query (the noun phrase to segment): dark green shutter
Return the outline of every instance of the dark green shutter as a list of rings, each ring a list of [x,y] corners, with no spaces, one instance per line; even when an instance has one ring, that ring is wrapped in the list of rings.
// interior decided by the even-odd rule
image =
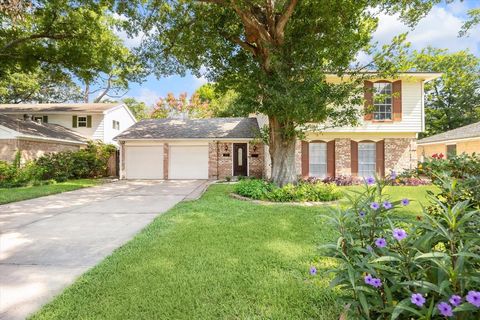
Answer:
[[[44,123],[48,123],[48,116],[44,115],[42,121]]]
[[[87,117],[87,128],[91,128],[92,126],[92,117],[93,116],[89,115]]]
[[[73,128],[77,128],[77,116],[75,115],[73,116],[72,117],[72,126]]]

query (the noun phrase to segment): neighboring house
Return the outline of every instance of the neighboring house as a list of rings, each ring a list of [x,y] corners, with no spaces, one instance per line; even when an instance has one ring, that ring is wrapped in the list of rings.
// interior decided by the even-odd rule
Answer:
[[[13,161],[17,152],[20,152],[22,162],[32,160],[47,153],[66,151],[75,151],[87,145],[87,139],[70,130],[59,125],[47,123],[38,123],[29,119],[25,120],[15,119],[6,115],[0,114],[0,161],[5,161],[9,162]]]
[[[59,104],[54,103],[50,104],[0,104],[0,112],[19,119],[24,119],[24,117],[31,117],[34,121],[57,124],[72,130],[89,139],[101,141],[107,143],[114,143],[113,138],[135,123],[136,119],[124,103],[61,103]]]
[[[259,129],[256,118],[214,118],[212,119],[178,120],[172,119],[142,120],[115,138],[120,144],[120,177],[126,179],[213,179],[224,178],[228,176],[249,176],[262,177],[264,170],[264,152],[263,144],[258,141]]]
[[[417,135],[424,130],[424,83],[442,75],[438,73],[409,72],[400,74],[394,79],[373,79],[365,82],[365,105],[357,108],[373,111],[363,116],[357,127],[342,127],[316,132],[306,132],[304,141],[298,141],[296,151],[296,169],[299,176],[307,177],[370,176],[377,175],[384,176],[392,170],[398,172],[417,167]],[[121,145],[121,178],[134,179],[220,179],[230,176],[255,176],[270,177],[270,159],[267,146],[258,140],[258,127],[268,126],[268,118],[260,114],[255,118],[226,118],[191,120],[151,120],[141,121],[117,137]],[[341,78],[330,76],[326,80],[333,82],[342,82]],[[374,97],[377,92],[381,94],[380,99]]]
[[[422,139],[418,141],[417,153],[420,160],[422,161],[426,158],[430,157],[434,154],[442,154],[448,157],[463,153],[470,154],[475,153],[480,154],[480,122],[472,124],[435,135]]]

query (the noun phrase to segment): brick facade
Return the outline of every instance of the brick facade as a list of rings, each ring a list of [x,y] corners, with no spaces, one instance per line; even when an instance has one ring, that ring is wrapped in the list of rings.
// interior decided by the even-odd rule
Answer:
[[[417,155],[416,138],[385,138],[384,140],[385,174],[389,174],[390,170],[393,170],[399,173],[406,170],[415,168],[417,163]],[[335,176],[351,176],[351,168],[352,164],[351,153],[351,138],[335,138]],[[301,141],[298,141],[296,147],[296,169],[297,175],[301,176]]]
[[[417,164],[417,150],[416,139],[412,138],[385,138],[385,173],[388,174],[392,170],[396,172],[400,172],[411,169],[415,168]]]
[[[335,141],[335,176],[351,176],[351,139],[345,138],[336,138]]]
[[[249,146],[249,151],[247,156],[249,163],[249,176],[259,178],[264,178],[264,160],[265,156],[264,151],[264,143],[259,143],[255,144],[251,143]]]
[[[9,162],[13,160],[17,151],[20,150],[22,163],[33,160],[45,154],[66,151],[78,151],[83,145],[55,142],[17,139],[4,139],[0,141],[0,160]]]
[[[168,179],[169,169],[168,161],[169,157],[169,147],[168,143],[164,143],[163,146],[163,171],[164,179]]]

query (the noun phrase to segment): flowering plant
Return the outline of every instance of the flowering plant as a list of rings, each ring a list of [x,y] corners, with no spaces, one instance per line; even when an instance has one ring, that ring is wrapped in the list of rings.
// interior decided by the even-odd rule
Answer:
[[[424,212],[415,219],[397,214],[402,207],[410,204],[410,200],[392,201],[384,191],[387,182],[377,179],[375,184],[370,184],[366,181],[364,189],[349,199],[351,205],[346,209],[339,208],[324,216],[339,231],[339,238],[334,242],[321,247],[323,254],[337,260],[338,264],[328,271],[334,276],[331,284],[351,292],[344,302],[348,307],[347,311],[353,319],[441,319],[445,317],[454,317],[458,319],[480,319],[480,239],[475,221],[480,218],[479,211],[472,208],[467,200],[446,205],[432,197],[441,210],[434,215]]]

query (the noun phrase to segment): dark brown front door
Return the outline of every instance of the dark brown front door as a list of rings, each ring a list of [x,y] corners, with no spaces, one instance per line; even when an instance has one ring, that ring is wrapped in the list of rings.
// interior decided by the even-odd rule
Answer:
[[[236,143],[234,144],[233,145],[233,175],[236,176],[246,176],[248,175],[247,166],[247,144],[245,143]]]

